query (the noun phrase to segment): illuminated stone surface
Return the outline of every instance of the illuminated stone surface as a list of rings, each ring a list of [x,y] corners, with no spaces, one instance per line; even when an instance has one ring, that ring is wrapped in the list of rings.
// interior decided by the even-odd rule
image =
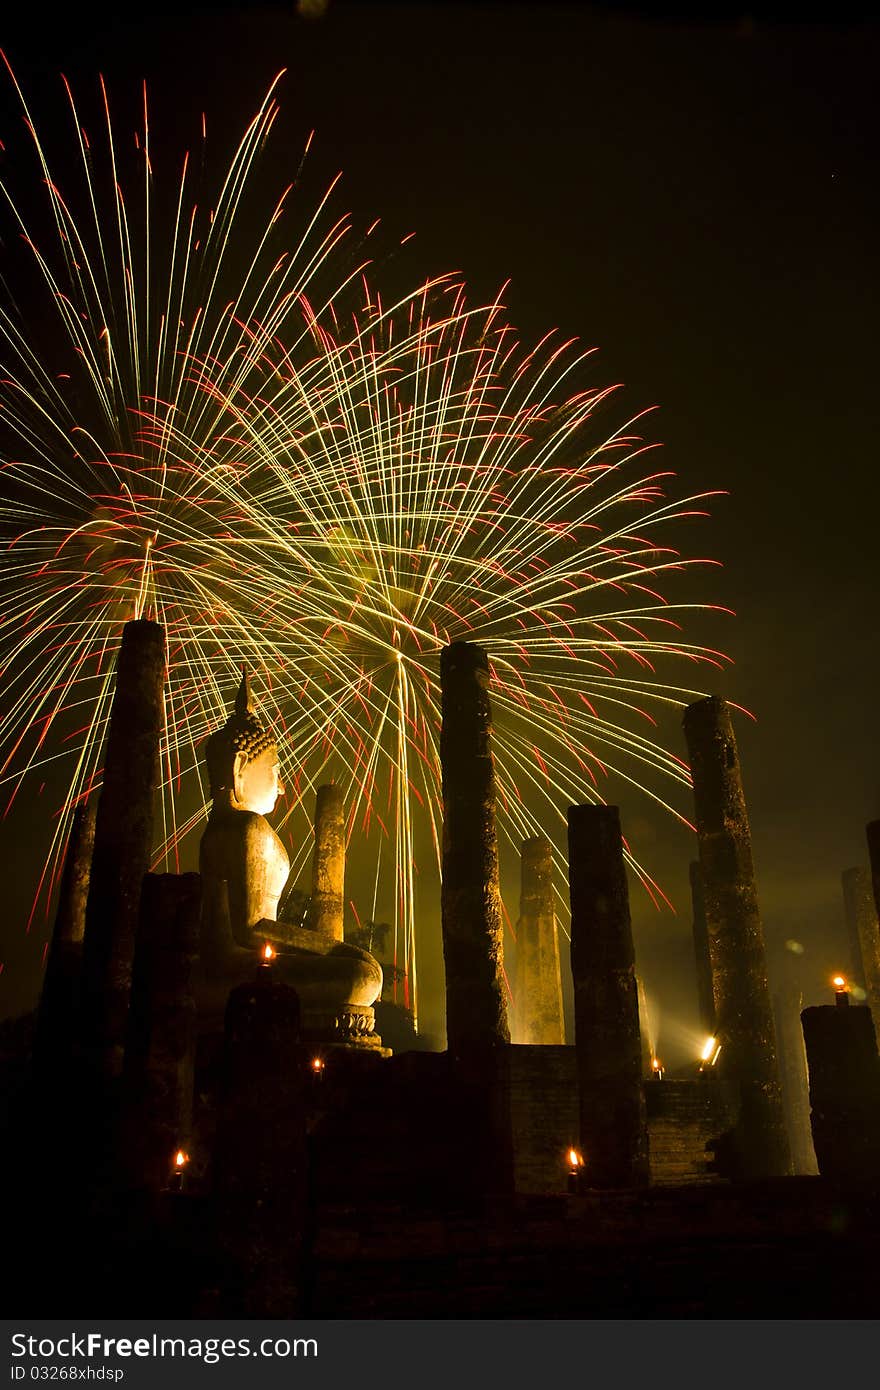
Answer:
[[[311,928],[339,941],[343,940],[344,883],[346,854],[343,793],[340,787],[331,783],[319,787],[317,791],[314,830],[315,839],[312,869],[312,892],[308,912],[308,923]]]
[[[641,1047],[642,1071],[643,1078],[648,1079],[652,1077],[654,1073],[653,1063],[655,1056],[655,1047],[651,1033],[647,995],[643,979],[636,973],[636,979]]]
[[[564,1031],[560,961],[552,882],[552,847],[545,838],[535,837],[524,841],[521,851],[521,885],[520,914],[517,925],[517,947],[515,985],[514,989],[516,1042],[525,1045],[564,1045]]]
[[[717,696],[692,703],[685,711],[684,728],[691,764],[712,975],[717,1035],[722,1048],[719,1060],[722,1075],[740,1082],[742,1105],[738,1136],[744,1175],[769,1176],[790,1173],[791,1163],[777,1065],[775,1033],[767,976],[763,931],[758,906],[749,827],[736,744],[727,703]]]
[[[568,808],[569,877],[571,902],[571,954],[575,1007],[575,1028],[580,1114],[580,1140],[585,1162],[585,1184],[593,1188],[620,1188],[647,1185],[649,1173],[647,1124],[642,1076],[642,1055],[632,933],[618,807],[581,805]]]
[[[802,992],[798,986],[790,985],[777,991],[774,1000],[780,1076],[787,1130],[791,1149],[793,1167],[796,1174],[814,1174],[818,1171],[811,1133],[807,1062],[800,1016],[803,1005]]]

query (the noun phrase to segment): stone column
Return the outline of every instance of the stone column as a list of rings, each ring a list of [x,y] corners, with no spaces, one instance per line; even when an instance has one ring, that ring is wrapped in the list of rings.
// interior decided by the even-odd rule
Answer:
[[[274,981],[274,967],[260,967],[255,982],[237,987],[230,995],[225,1020],[224,1087],[218,1122],[213,1171],[220,1255],[226,1266],[221,1285],[229,1306],[218,1310],[221,1316],[288,1318],[302,1311],[308,1219],[309,1176],[306,1140],[303,1063],[299,1052],[300,1018],[298,995],[292,988]]]
[[[791,1165],[777,1064],[775,1034],[767,975],[763,932],[758,906],[748,819],[736,745],[728,705],[717,695],[692,703],[685,711],[684,728],[691,762],[716,1019],[716,1033],[722,1048],[719,1060],[723,1075],[739,1082],[743,1106],[737,1136],[744,1176],[768,1176],[789,1174]]]
[[[82,944],[84,938],[86,910],[94,845],[98,796],[95,795],[75,808],[60,887],[53,941]]]
[[[454,1056],[468,1050],[492,1048],[509,1040],[503,971],[503,947],[495,814],[494,766],[491,748],[491,712],[488,691],[489,678],[487,654],[476,645],[456,641],[441,652],[442,725],[440,739],[444,820],[443,829],[441,912],[446,980],[448,1048]]]
[[[618,807],[579,805],[568,808],[569,873],[571,905],[571,953],[575,1006],[575,1040],[579,1093],[580,1135],[588,1187],[619,1188],[647,1185],[649,1172],[647,1124],[643,1086],[638,1002],[632,933]]]
[[[179,1148],[189,1153],[191,1147],[196,1037],[195,969],[198,957],[201,880],[197,873],[144,876],[140,917],[134,961],[127,1031],[123,1131],[125,1168],[131,1185],[158,1191],[167,1186],[174,1154]]]
[[[57,911],[41,994],[34,1045],[35,1070],[42,1081],[62,1081],[65,1085],[71,1071],[74,1050],[79,1030],[79,1005],[85,913],[94,842],[97,796],[78,806],[74,812],[61,881]]]
[[[164,628],[146,619],[126,623],[121,641],[105,756],[103,785],[97,812],[94,849],[86,915],[83,967],[83,1014],[84,1036],[98,1071],[111,1078],[121,1074],[127,1013],[142,880],[148,870],[152,851],[154,798],[159,780],[159,744],[162,731],[166,652]]]
[[[789,985],[776,991],[775,1000],[776,1033],[778,1044],[780,1073],[784,1108],[794,1170],[796,1174],[815,1175],[818,1171],[811,1133],[807,1062],[801,1023],[802,993],[797,985]]]
[[[552,882],[552,846],[542,837],[526,839],[522,846],[520,915],[517,927],[516,983],[514,992],[517,1042],[521,1044],[564,1045],[564,1031],[560,961]]]
[[[699,1014],[701,1026],[707,1036],[715,1035],[715,1014],[712,973],[705,909],[702,875],[699,861],[692,861],[689,867],[693,912],[693,937]]]
[[[346,852],[343,793],[338,785],[331,783],[320,786],[317,791],[314,830],[315,839],[312,874],[312,892],[308,916],[309,926],[342,942],[343,938],[345,856]]]
[[[858,939],[861,974],[867,997],[866,1002],[871,1009],[876,1029],[880,1030],[880,931],[877,902],[880,897],[880,821],[875,821],[866,826],[871,869],[871,879],[861,871],[854,903],[855,928]],[[848,903],[847,908],[848,919],[851,911]],[[846,896],[846,882],[843,889]]]
[[[875,1189],[880,1163],[880,1059],[870,1009],[849,1004],[847,995],[841,996],[836,1004],[806,1008],[801,1015],[809,1070],[812,1135],[820,1174],[838,1181],[864,1183]]]

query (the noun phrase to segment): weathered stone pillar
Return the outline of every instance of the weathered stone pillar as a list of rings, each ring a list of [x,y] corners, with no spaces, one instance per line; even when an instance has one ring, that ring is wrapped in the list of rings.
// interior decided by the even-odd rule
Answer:
[[[712,970],[705,910],[703,883],[699,861],[692,861],[689,867],[693,914],[693,935],[698,1005],[701,1026],[708,1037],[715,1034],[715,1013],[713,991]]]
[[[796,1174],[815,1175],[818,1171],[811,1134],[808,1073],[801,1018],[803,1001],[801,989],[795,985],[789,985],[775,992],[775,1015],[783,1102],[794,1170]]]
[[[74,812],[60,886],[57,911],[41,994],[34,1045],[35,1072],[42,1083],[50,1079],[67,1085],[79,1032],[79,1003],[86,904],[94,842],[97,796],[78,806]]]
[[[569,875],[571,904],[571,953],[575,1006],[575,1040],[579,1092],[580,1134],[587,1185],[597,1188],[619,1188],[647,1185],[649,1172],[647,1123],[642,1078],[641,1042],[632,932],[618,807],[579,805],[568,808]]]
[[[302,1310],[309,1185],[305,1122],[304,1082],[299,1043],[299,1002],[295,990],[273,980],[273,967],[262,969],[254,983],[239,986],[230,994],[225,1023],[225,1083],[218,1124],[213,1171],[220,1253],[226,1265],[221,1283],[229,1306],[219,1311],[247,1317],[289,1317]]]
[[[131,1185],[158,1191],[167,1186],[174,1154],[179,1148],[188,1153],[191,1145],[196,1035],[195,968],[197,962],[201,885],[199,874],[144,876],[140,916],[134,961],[126,1046],[123,1138],[125,1166]]]
[[[715,695],[692,704],[685,710],[684,727],[691,762],[716,1019],[716,1033],[722,1048],[719,1060],[723,1075],[740,1083],[742,1106],[738,1137],[744,1176],[785,1175],[792,1169],[782,1103],[762,926],[758,906],[749,827],[736,744],[727,703]]]
[[[345,855],[346,851],[343,792],[338,785],[331,783],[320,786],[317,790],[314,829],[315,840],[312,873],[312,894],[309,908],[308,921],[310,928],[343,941]]]
[[[161,626],[145,619],[126,623],[121,643],[106,747],[103,784],[97,812],[93,858],[87,905],[83,965],[83,1034],[97,1070],[109,1077],[121,1075],[133,958],[143,876],[148,871],[152,849],[154,797],[159,780],[159,745],[163,724],[163,699],[166,663],[165,631]]]
[[[520,915],[517,926],[517,949],[514,997],[515,1001],[516,1041],[521,1044],[564,1045],[564,1031],[560,961],[552,882],[552,846],[542,837],[526,839],[522,846]]]
[[[861,979],[866,991],[866,1002],[871,1009],[876,1029],[880,1030],[880,925],[878,921],[877,899],[880,895],[880,821],[870,823],[866,828],[871,867],[871,878],[862,869],[855,872],[859,878],[847,880],[855,871],[850,870],[844,876],[844,892],[851,939],[857,939]],[[852,899],[847,899],[848,886]]]
[[[87,902],[94,845],[98,795],[94,796],[74,809],[69,841],[60,886],[53,940],[53,946],[56,941],[81,944],[84,937]]]
[[[443,832],[441,912],[446,980],[448,1050],[454,1055],[509,1042],[503,970],[503,947],[495,814],[494,766],[491,748],[491,712],[488,691],[489,676],[487,654],[476,645],[457,641],[441,651],[442,723],[440,741],[444,817]]]
[[[820,1174],[839,1181],[876,1183],[880,1164],[880,1059],[870,1009],[849,1004],[847,996],[842,996],[835,1005],[806,1008],[801,1015],[809,1070],[812,1135]]]

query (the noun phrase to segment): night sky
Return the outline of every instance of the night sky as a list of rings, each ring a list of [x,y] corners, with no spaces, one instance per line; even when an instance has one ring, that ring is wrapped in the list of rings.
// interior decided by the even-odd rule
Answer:
[[[846,958],[839,872],[867,859],[863,825],[880,814],[880,769],[877,746],[876,534],[877,115],[878,28],[853,17],[833,24],[795,23],[769,15],[704,23],[694,11],[674,19],[547,5],[331,4],[324,18],[305,21],[289,6],[161,6],[124,18],[85,3],[54,30],[30,17],[7,23],[4,45],[37,110],[57,100],[59,69],[82,90],[100,69],[118,92],[147,77],[154,110],[177,111],[187,132],[203,108],[219,140],[239,129],[279,67],[288,67],[281,98],[293,170],[307,132],[315,127],[312,167],[319,183],[343,169],[341,202],[362,226],[381,216],[393,242],[414,231],[403,278],[459,269],[478,299],[508,281],[508,314],[527,339],[554,327],[600,349],[591,367],[593,384],[623,383],[616,419],[657,405],[643,432],[659,442],[683,492],[722,489],[709,520],[681,540],[724,563],[699,579],[700,594],[738,614],[701,619],[698,635],[735,659],[713,688],[754,712],[738,729],[773,980],[794,969],[812,1003],[830,999],[825,980]],[[632,899],[639,961],[659,1010],[661,1052],[685,1055],[696,1027],[687,867],[696,843],[658,816],[637,827],[641,852],[677,907],[659,916],[640,892]],[[0,1010],[13,1015],[34,1003],[45,928],[22,933],[35,875],[21,831],[7,825],[1,852],[5,875]]]

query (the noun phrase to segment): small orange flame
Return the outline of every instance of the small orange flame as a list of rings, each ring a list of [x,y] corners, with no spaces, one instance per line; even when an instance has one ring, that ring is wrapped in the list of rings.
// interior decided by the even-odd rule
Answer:
[[[568,1152],[568,1160],[572,1169],[575,1169],[583,1165],[583,1159],[580,1153],[573,1148],[570,1148]]]
[[[703,1047],[700,1055],[702,1061],[706,1062],[710,1061],[718,1045],[715,1036],[710,1036],[706,1041]]]
[[[652,1060],[652,1069],[656,1072],[662,1070],[662,1065],[660,1060],[655,1056]]]
[[[324,1068],[324,1062],[322,1058],[317,1056],[312,1059],[311,1067],[316,1072],[321,1072]]]
[[[832,984],[836,992],[842,992],[846,990],[847,984],[845,977],[841,975],[835,975],[832,979]]]
[[[178,1150],[175,1155],[174,1165],[177,1170],[181,1170],[189,1161],[188,1155],[182,1150]]]
[[[266,962],[270,962],[276,957],[276,952],[270,943],[266,942],[263,948],[262,954],[263,958]]]

